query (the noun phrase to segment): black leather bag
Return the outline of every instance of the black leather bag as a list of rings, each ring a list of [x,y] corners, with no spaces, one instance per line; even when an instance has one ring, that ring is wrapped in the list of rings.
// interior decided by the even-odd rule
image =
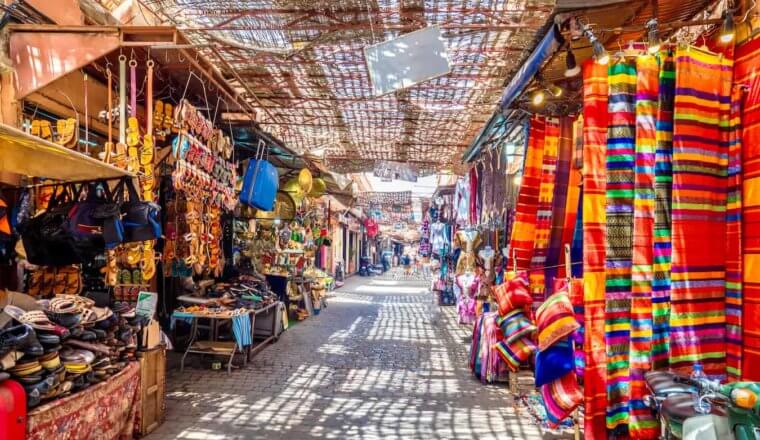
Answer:
[[[71,230],[80,249],[80,253],[85,259],[93,258],[104,251],[107,243],[109,248],[113,248],[121,242],[122,237],[117,226],[120,221],[119,204],[114,201],[106,182],[98,182],[87,185],[87,195],[85,199],[74,204],[69,213]]]
[[[139,242],[158,239],[162,234],[160,214],[160,206],[154,202],[141,201],[138,193],[131,179],[126,179],[121,182],[117,188],[117,200],[123,196],[123,184],[126,188],[129,200],[121,203],[122,222],[124,231],[124,243]]]
[[[70,227],[69,212],[74,205],[75,194],[72,187],[67,185],[63,187],[56,187],[50,199],[47,210],[19,225],[23,244],[27,255],[27,259],[31,264],[46,266],[62,266],[74,264],[80,264],[83,260],[75,237]]]

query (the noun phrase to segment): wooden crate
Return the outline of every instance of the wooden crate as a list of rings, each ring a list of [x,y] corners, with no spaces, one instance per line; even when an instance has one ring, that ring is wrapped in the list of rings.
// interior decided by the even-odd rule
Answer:
[[[163,422],[164,412],[165,384],[166,353],[164,346],[155,347],[157,348],[142,352],[142,357],[140,358],[141,376],[141,407],[139,425],[139,434],[142,436],[146,435],[153,431]]]

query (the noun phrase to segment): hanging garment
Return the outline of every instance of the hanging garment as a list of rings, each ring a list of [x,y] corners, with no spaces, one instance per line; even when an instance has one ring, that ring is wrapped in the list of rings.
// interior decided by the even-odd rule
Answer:
[[[655,210],[653,250],[652,308],[653,322],[651,352],[652,368],[656,370],[669,368],[669,327],[671,276],[671,206],[672,184],[672,152],[673,106],[675,87],[675,66],[672,51],[661,52],[661,66],[659,76],[659,95],[656,128],[656,138],[657,142],[655,172]]]
[[[567,205],[570,194],[578,190],[570,187],[570,178],[573,149],[573,119],[569,117],[560,117],[559,122],[559,136],[556,175],[554,186],[554,194],[552,200],[552,223],[546,261],[544,266],[550,266],[544,270],[546,293],[547,298],[553,293],[554,280],[558,275],[562,278],[566,277],[564,273],[564,266],[558,267],[560,263],[564,261],[564,243],[570,244],[570,241],[563,241],[565,223],[569,215],[575,216],[574,212],[577,207],[577,201],[571,212]]]
[[[474,167],[470,169],[469,176],[469,209],[468,224],[474,225],[479,223],[479,212],[480,192],[482,189],[478,183],[479,181],[479,174],[477,170],[478,167]]]
[[[467,224],[469,219],[470,199],[470,188],[469,181],[463,178],[457,180],[455,188],[454,206],[455,208],[455,220],[457,224]]]
[[[533,254],[536,216],[542,171],[545,122],[544,117],[534,116],[530,122],[526,158],[524,162],[524,169],[515,211],[515,216],[510,237],[510,260],[514,254],[517,261],[517,269],[523,270],[528,268]]]
[[[555,118],[546,118],[542,174],[536,217],[534,247],[530,265],[533,270],[529,273],[531,291],[534,297],[533,309],[535,310],[544,301],[546,288],[545,284],[544,269],[546,265],[552,222],[552,200],[554,195],[559,137],[559,120]]]
[[[631,277],[631,328],[630,351],[630,396],[629,409],[630,413],[629,430],[631,437],[639,439],[656,439],[659,434],[658,424],[653,415],[651,409],[643,401],[644,396],[649,394],[644,376],[651,368],[652,318],[653,240],[655,207],[654,172],[657,143],[656,138],[656,118],[657,114],[659,65],[656,56],[639,56],[636,61],[637,80],[636,89],[636,127],[633,234],[633,247]]]
[[[756,36],[736,48],[736,64],[734,72],[735,84],[744,86],[746,90],[744,97],[741,125],[742,129],[742,161],[741,165],[742,187],[742,204],[741,208],[742,228],[742,252],[743,256],[742,271],[742,362],[741,374],[743,380],[760,381],[760,341],[760,322],[757,318],[760,314],[760,90],[760,36]]]
[[[727,123],[730,106],[730,89],[731,61],[725,57],[691,47],[676,51],[676,90],[674,106],[673,159],[671,304],[670,323],[670,368],[687,373],[695,362],[703,363],[707,375],[725,375],[726,332],[725,324],[725,246],[704,246],[707,236],[712,243],[725,243],[726,233],[727,149],[721,141],[721,123]]]
[[[635,123],[636,67],[635,61],[623,60],[609,66],[609,119],[606,158],[607,181],[606,194],[606,242],[605,321],[605,341],[607,348],[607,429],[625,428],[629,420],[630,377],[629,362],[631,319],[631,279],[634,179]]]
[[[608,113],[608,74],[607,67],[590,60],[583,65],[583,95],[584,117],[583,136],[584,140],[583,159],[583,249],[584,313],[585,333],[584,337],[585,361],[584,386],[584,438],[592,440],[607,439],[606,418],[607,395],[606,391],[607,371],[607,362],[604,338],[605,334],[605,297],[606,185],[606,156]]]
[[[480,278],[473,273],[467,273],[456,277],[456,282],[461,292],[458,298],[458,304],[459,322],[462,324],[471,324],[475,321],[476,313],[476,305],[475,296],[476,296],[480,286]]]
[[[443,223],[437,222],[430,225],[430,237],[432,248],[434,253],[439,255],[442,253],[442,249],[448,244],[447,242],[445,230],[446,225]]]

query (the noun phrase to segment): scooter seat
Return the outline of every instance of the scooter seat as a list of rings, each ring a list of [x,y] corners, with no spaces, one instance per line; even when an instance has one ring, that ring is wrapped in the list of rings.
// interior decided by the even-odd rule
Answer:
[[[676,394],[668,397],[662,404],[662,413],[672,422],[680,424],[687,419],[691,417],[702,415],[696,412],[695,407],[695,403],[698,396],[690,394]],[[727,414],[723,408],[717,405],[711,405],[711,414],[719,416],[726,416]]]
[[[688,384],[676,382],[672,373],[664,371],[653,371],[645,374],[646,382],[651,392],[657,397],[666,397],[672,394],[684,394],[696,392],[696,388]]]

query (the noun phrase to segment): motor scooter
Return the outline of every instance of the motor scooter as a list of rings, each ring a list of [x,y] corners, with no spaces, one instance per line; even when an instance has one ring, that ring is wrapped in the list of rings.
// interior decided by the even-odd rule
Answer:
[[[654,402],[661,425],[661,439],[706,440],[760,440],[760,404],[757,399],[760,394],[760,384],[753,382],[738,382],[722,385],[718,382],[706,378],[694,379],[669,372],[648,372],[647,383],[659,381],[668,386],[658,388],[660,396],[667,394],[664,399],[658,399],[655,392],[647,400],[648,404]],[[650,390],[658,387],[650,385]]]

